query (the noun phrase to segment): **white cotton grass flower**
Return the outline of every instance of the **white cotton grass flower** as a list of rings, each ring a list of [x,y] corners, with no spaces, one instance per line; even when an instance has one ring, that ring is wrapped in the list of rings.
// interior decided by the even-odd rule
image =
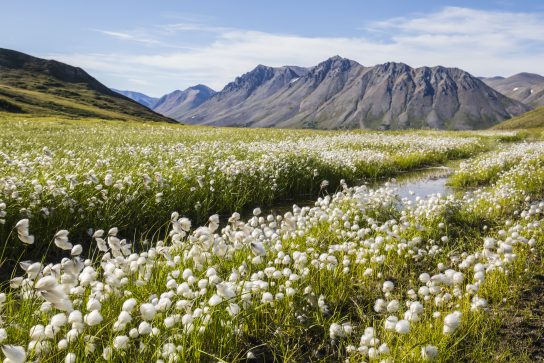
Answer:
[[[36,278],[41,271],[42,269],[42,264],[39,262],[32,263],[31,261],[22,261],[24,262],[20,262],[20,264],[21,268],[25,271],[29,278],[33,279]]]
[[[407,320],[399,320],[395,325],[395,331],[400,334],[408,334],[410,330],[410,322]]]
[[[59,351],[63,351],[67,349],[69,345],[69,343],[67,339],[61,339],[57,344],[57,348]]]
[[[274,297],[270,292],[264,292],[262,295],[262,297],[261,302],[265,304],[269,303],[273,303]]]
[[[252,251],[255,256],[262,256],[266,255],[266,250],[262,244],[263,243],[255,242],[251,242],[250,246]]]
[[[75,353],[68,353],[65,357],[64,363],[75,363],[77,359],[77,357]]]
[[[138,329],[138,334],[141,335],[147,335],[151,334],[152,330],[152,326],[146,321],[143,321],[139,324]]]
[[[83,248],[81,244],[78,244],[74,246],[73,247],[71,250],[71,255],[74,256],[79,256],[83,252]]]
[[[398,300],[393,300],[388,303],[386,308],[389,313],[393,313],[397,312],[400,308],[400,304]]]
[[[382,290],[384,293],[391,292],[394,290],[394,283],[391,281],[386,281],[383,283]]]
[[[444,319],[443,333],[447,335],[453,334],[456,330],[460,324],[461,320],[461,312],[457,311],[454,311],[454,312],[446,316]]]
[[[427,345],[421,348],[421,356],[424,361],[431,361],[435,359],[438,355],[439,352],[437,347],[433,345]]]
[[[24,363],[26,359],[26,352],[24,348],[20,346],[10,345],[3,345],[1,349],[7,359],[3,361],[5,362],[14,363]]]
[[[54,315],[51,319],[50,324],[55,327],[60,328],[64,326],[67,322],[67,318],[66,314],[62,313],[61,313]]]
[[[77,310],[71,311],[68,317],[68,322],[72,324],[75,323],[80,323],[84,320],[83,319],[81,311]]]
[[[92,234],[92,238],[102,238],[104,235],[105,231],[101,229],[98,230],[97,230]]]
[[[397,323],[399,319],[395,316],[388,316],[384,323],[384,329],[388,331],[394,331]]]
[[[94,298],[90,298],[87,303],[86,306],[87,310],[91,311],[96,310],[100,310],[102,306],[102,305],[98,299]]]
[[[98,310],[94,310],[84,316],[84,322],[89,326],[94,326],[99,324],[103,321],[103,317],[102,316]]]
[[[350,323],[339,324],[337,323],[332,323],[329,328],[329,334],[331,339],[334,340],[347,336],[351,335],[353,329]]]
[[[18,237],[20,241],[26,244],[30,245],[34,243],[34,236],[29,234],[29,220],[27,219],[23,219],[19,221],[18,221],[15,227],[17,229]]]
[[[133,311],[137,304],[137,300],[133,298],[130,298],[124,302],[122,306],[122,310],[130,313],[131,312]]]
[[[374,311],[378,313],[382,313],[386,311],[387,305],[386,301],[383,299],[377,299],[375,302],[374,307]]]
[[[140,306],[140,311],[142,319],[146,321],[150,321],[154,319],[156,313],[156,309],[154,305],[149,303],[145,303]]]
[[[62,286],[58,284],[56,279],[49,275],[50,276],[45,276],[38,280],[35,286],[35,288],[45,300],[60,310],[67,311],[72,310],[72,304],[64,291]]]
[[[69,232],[66,230],[60,230],[55,234],[54,238],[54,242],[57,247],[63,250],[70,250],[74,247],[73,246],[68,240],[68,236]]]
[[[122,336],[117,336],[114,338],[113,347],[117,350],[124,350],[127,348],[129,340],[129,337],[128,337],[124,335],[120,335]]]
[[[111,360],[113,353],[111,348],[109,347],[105,347],[102,354],[103,359],[109,362]]]
[[[211,298],[208,301],[208,305],[213,306],[220,305],[223,300],[224,299],[220,296],[216,294],[213,294]]]

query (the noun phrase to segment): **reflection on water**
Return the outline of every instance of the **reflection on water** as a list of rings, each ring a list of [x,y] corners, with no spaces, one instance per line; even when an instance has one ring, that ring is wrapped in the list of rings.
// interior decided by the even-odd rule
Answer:
[[[378,188],[384,186],[387,182],[392,187],[397,188],[399,196],[414,201],[418,198],[425,198],[432,194],[440,193],[443,196],[451,194],[455,191],[452,188],[446,185],[448,177],[454,170],[457,162],[452,162],[444,166],[431,167],[402,173],[395,178],[384,179],[371,182],[362,182],[359,184],[365,184],[370,188]],[[294,203],[300,207],[307,206],[313,206],[318,197],[307,196],[302,198],[290,200],[285,200],[267,208],[262,208],[263,215],[271,214],[274,215],[282,215],[287,212],[292,210]],[[252,217],[252,209],[248,209],[241,213],[243,219],[245,220]],[[334,190],[329,190],[328,193],[334,193]]]
[[[446,167],[435,167],[413,172],[411,172],[390,181],[391,186],[396,187],[401,198],[406,198],[410,200],[415,201],[417,197],[421,198],[425,198],[432,194],[440,193],[443,196],[448,195],[453,193],[453,189],[446,185],[448,177],[453,171],[453,169]]]

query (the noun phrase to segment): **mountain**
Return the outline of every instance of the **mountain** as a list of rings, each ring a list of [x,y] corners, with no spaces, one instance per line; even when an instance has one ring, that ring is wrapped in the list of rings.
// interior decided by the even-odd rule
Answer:
[[[544,128],[544,107],[540,107],[533,110],[495,125],[493,128],[496,129],[508,130],[509,129],[523,129],[540,128]]]
[[[507,78],[502,77],[482,78],[483,81],[488,85],[503,94],[509,97],[535,107],[540,106],[544,106],[544,77],[538,74],[526,73],[520,73]]]
[[[335,56],[311,68],[285,66],[276,68],[259,65],[253,70],[239,77],[198,107],[183,114],[176,115],[176,119],[188,123],[224,126],[265,127],[301,127],[330,129],[339,128],[400,129],[409,128],[468,129],[482,129],[529,110],[528,106],[502,95],[465,71],[456,68],[434,67],[413,68],[403,63],[387,63],[367,68],[354,61]]]
[[[160,115],[132,100],[111,90],[80,68],[74,67],[57,61],[38,58],[16,51],[0,48],[0,112],[24,113],[41,116],[93,117],[107,119],[151,121],[160,121],[173,122],[168,118]]]
[[[129,98],[137,102],[142,105],[146,106],[147,108],[152,109],[159,99],[160,98],[152,97],[148,96],[142,93],[131,91],[125,90],[121,90],[113,89],[112,87],[112,90]]]
[[[172,118],[176,118],[199,106],[201,104],[206,101],[216,93],[214,90],[204,85],[199,84],[181,91],[182,90],[177,90],[165,95],[156,101],[152,108],[155,111],[159,113]]]

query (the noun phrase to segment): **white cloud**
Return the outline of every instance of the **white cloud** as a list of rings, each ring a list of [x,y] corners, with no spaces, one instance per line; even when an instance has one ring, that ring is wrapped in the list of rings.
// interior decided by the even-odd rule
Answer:
[[[130,41],[141,43],[157,45],[161,45],[161,42],[148,36],[145,34],[141,34],[141,32],[122,32],[103,30],[94,30],[105,35],[115,38],[119,40]]]
[[[152,53],[147,48],[137,54],[129,53],[55,55],[59,59],[86,68],[102,81],[117,88],[134,86],[130,79],[142,80],[148,84],[140,90],[155,95],[201,83],[220,89],[235,77],[254,68],[259,63],[273,66],[290,65],[312,66],[331,56],[338,54],[369,66],[389,61],[404,62],[413,66],[440,65],[462,68],[476,75],[509,75],[523,71],[544,73],[544,14],[517,13],[484,11],[465,8],[447,7],[438,12],[391,19],[370,24],[359,37],[307,37],[290,34],[275,34],[249,30],[223,28],[188,22],[160,26],[146,33],[138,33],[103,31],[106,35],[130,42],[145,42],[156,45]],[[208,40],[196,46],[181,48],[179,39],[185,39],[191,35],[200,36],[203,32]],[[164,35],[168,36],[168,47],[160,47],[165,42]]]

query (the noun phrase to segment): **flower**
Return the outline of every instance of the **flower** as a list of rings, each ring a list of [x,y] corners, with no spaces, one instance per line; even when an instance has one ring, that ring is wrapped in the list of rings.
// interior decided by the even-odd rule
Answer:
[[[396,330],[395,329],[396,325],[398,321],[398,318],[395,316],[389,316],[384,323],[384,329],[390,331]]]
[[[266,255],[266,251],[264,247],[261,243],[257,242],[251,242],[250,246],[253,253],[257,256],[262,256]]]
[[[9,363],[24,363],[26,359],[26,352],[24,348],[20,346],[10,345],[4,345],[1,349]]]
[[[410,325],[409,321],[405,320],[401,320],[397,322],[395,326],[395,331],[400,334],[405,334],[409,333],[410,329]]]
[[[18,234],[18,238],[24,243],[29,245],[34,243],[34,236],[29,234],[29,220],[27,219],[22,219],[14,226],[17,230]]]
[[[129,341],[129,337],[125,336],[126,335],[122,335],[114,338],[114,340],[113,345],[116,350],[122,350],[126,349]]]
[[[65,358],[65,363],[75,363],[77,358],[75,354],[75,353],[68,353]]]
[[[382,290],[385,294],[387,292],[392,292],[394,288],[394,283],[391,281],[385,281],[383,284]]]
[[[56,233],[54,237],[54,241],[55,245],[61,249],[66,250],[71,250],[73,246],[72,245],[68,240],[68,235],[70,233],[66,230],[61,230]]]
[[[132,298],[130,298],[124,302],[122,306],[122,310],[130,313],[135,307],[137,304],[137,303],[136,299]]]
[[[427,345],[421,348],[421,355],[422,359],[426,361],[431,361],[435,359],[433,358],[436,358],[438,354],[438,349],[436,346],[432,345]]]
[[[153,320],[156,313],[156,310],[154,305],[149,303],[145,303],[140,306],[140,312],[143,320],[149,321]]]
[[[98,310],[94,310],[90,312],[91,313],[85,315],[84,320],[85,323],[90,326],[94,326],[97,325],[102,322],[103,318],[99,311]]]
[[[215,294],[209,299],[208,304],[211,306],[215,306],[221,303],[223,299],[222,299],[219,295]]]
[[[67,321],[67,319],[66,314],[62,313],[61,313],[54,315],[51,319],[51,320],[50,324],[55,327],[59,327],[59,328],[65,325]]]
[[[80,244],[76,244],[71,250],[71,255],[74,256],[78,256],[83,252],[83,248]]]
[[[139,324],[138,329],[138,333],[141,335],[147,335],[151,333],[152,332],[152,328],[150,324],[146,321],[143,321]]]
[[[454,312],[446,316],[444,319],[443,333],[447,335],[449,334],[453,334],[460,324],[461,318],[461,312],[458,311],[454,311]]]

